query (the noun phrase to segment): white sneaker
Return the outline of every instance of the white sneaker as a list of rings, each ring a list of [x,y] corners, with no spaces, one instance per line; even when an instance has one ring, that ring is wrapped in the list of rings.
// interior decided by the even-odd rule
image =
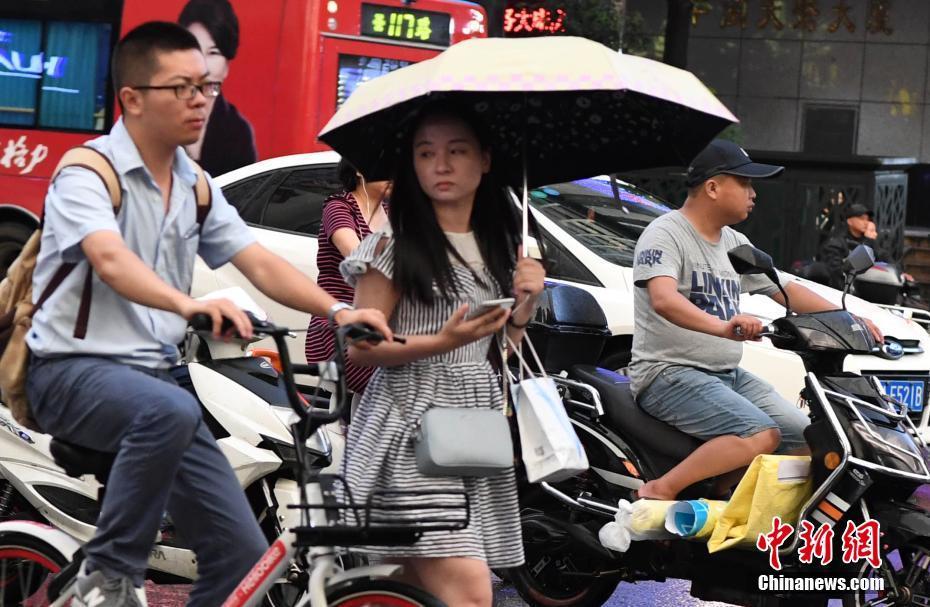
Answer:
[[[86,561],[75,582],[74,590],[76,607],[145,607],[138,596],[137,589],[129,577],[106,578],[101,571],[86,572]]]

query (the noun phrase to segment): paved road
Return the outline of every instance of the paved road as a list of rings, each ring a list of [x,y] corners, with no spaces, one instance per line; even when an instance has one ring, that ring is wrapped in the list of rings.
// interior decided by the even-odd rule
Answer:
[[[693,607],[697,606],[724,607],[729,604],[699,601],[689,595],[689,582],[674,580],[665,583],[644,582],[633,585],[624,583],[619,586],[617,591],[605,605],[609,607]],[[187,592],[187,586],[156,587],[149,585],[147,593],[150,607],[183,607]],[[523,607],[527,605],[519,597],[512,587],[496,582],[495,587],[495,607]]]
[[[671,606],[691,607],[700,606],[723,607],[729,604],[714,602],[705,602],[691,597],[689,593],[690,583],[682,580],[673,580],[663,583],[641,582],[634,585],[623,583],[605,605],[609,607],[662,607]],[[149,584],[147,593],[150,607],[183,607],[188,590],[187,586],[156,587]],[[526,604],[521,600],[512,587],[496,581],[495,586],[495,603],[497,607],[522,607]],[[930,484],[918,489],[916,495],[918,503],[926,509],[930,510]]]
[[[675,607],[714,606],[723,607],[729,605],[725,603],[701,601],[690,596],[689,592],[690,582],[679,580],[671,580],[664,583],[650,582],[642,582],[635,584],[621,583],[612,597],[605,605],[609,607]],[[522,607],[526,605],[511,586],[497,586],[495,594],[495,606],[500,607]]]

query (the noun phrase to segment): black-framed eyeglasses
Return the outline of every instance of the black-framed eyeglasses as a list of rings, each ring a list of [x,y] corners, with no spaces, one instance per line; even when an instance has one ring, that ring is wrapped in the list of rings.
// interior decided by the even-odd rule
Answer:
[[[155,86],[149,85],[129,86],[129,88],[140,90],[173,90],[177,99],[185,101],[190,100],[195,98],[198,91],[206,97],[211,98],[218,97],[221,91],[222,82],[211,81],[200,84],[184,84]]]

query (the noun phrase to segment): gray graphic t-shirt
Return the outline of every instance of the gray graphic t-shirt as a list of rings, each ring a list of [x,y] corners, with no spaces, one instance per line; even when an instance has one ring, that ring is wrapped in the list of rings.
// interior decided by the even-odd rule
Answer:
[[[646,283],[654,277],[669,276],[678,280],[678,292],[702,310],[725,321],[740,313],[739,300],[741,291],[769,295],[779,289],[767,278],[761,275],[741,276],[735,272],[727,256],[729,249],[750,242],[744,235],[728,227],[723,228],[719,242],[715,244],[704,240],[680,211],[672,211],[654,220],[641,235],[636,246],[634,264],[634,317],[635,323],[631,363],[629,373],[634,394],[640,394],[664,368],[673,365],[687,365],[714,371],[730,370],[738,366],[742,353],[742,343],[682,328],[661,317],[652,307]]]

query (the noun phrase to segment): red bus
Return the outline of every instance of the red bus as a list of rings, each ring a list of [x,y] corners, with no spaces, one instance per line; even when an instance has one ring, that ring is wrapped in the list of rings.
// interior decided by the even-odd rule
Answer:
[[[234,106],[240,121],[251,126],[252,141],[246,142],[257,159],[325,149],[315,135],[360,82],[440,53],[447,46],[468,38],[486,36],[486,14],[478,4],[457,0],[170,0],[19,0],[0,7],[0,277],[36,225],[51,173],[64,151],[109,130],[117,113],[109,73],[110,54],[119,36],[147,20],[177,21],[191,5],[217,4],[232,12],[238,24],[238,49],[228,64],[228,76],[223,82],[222,97]]]

